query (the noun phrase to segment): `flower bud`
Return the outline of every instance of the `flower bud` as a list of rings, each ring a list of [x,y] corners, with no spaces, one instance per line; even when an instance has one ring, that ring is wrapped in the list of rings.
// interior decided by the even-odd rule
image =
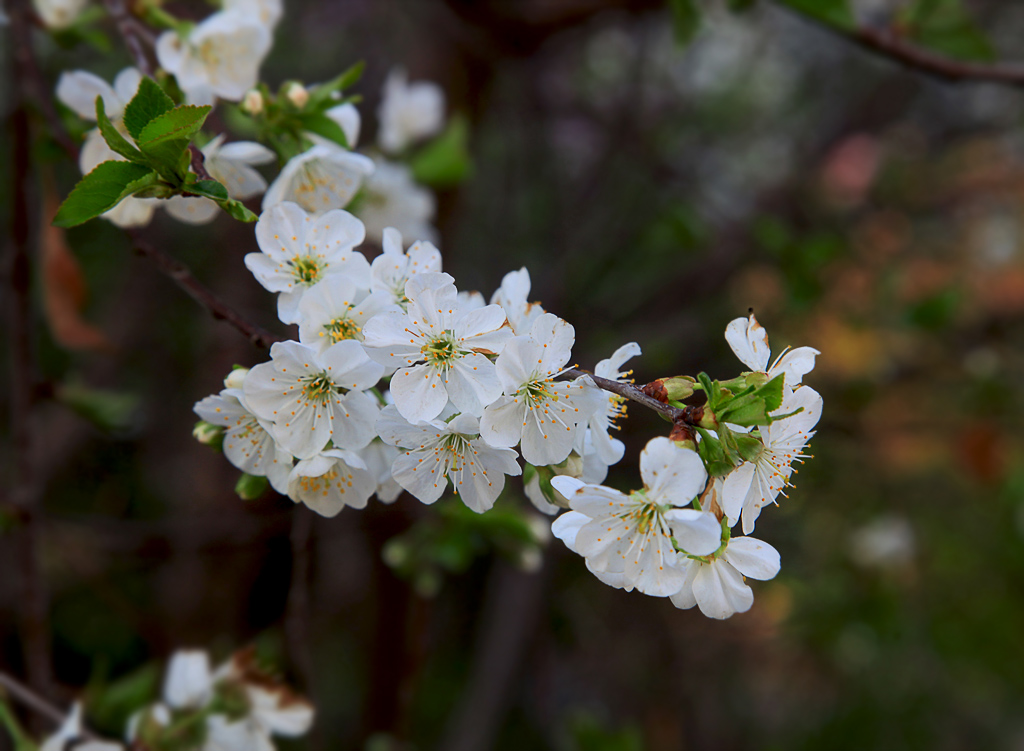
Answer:
[[[264,98],[260,91],[256,89],[251,89],[245,93],[243,100],[241,104],[241,109],[251,115],[259,115],[264,109]]]
[[[302,109],[308,101],[310,96],[308,91],[301,83],[293,82],[286,86],[285,95],[289,102],[297,108]]]
[[[196,440],[204,445],[219,447],[223,441],[224,429],[218,426],[205,421],[198,421],[193,430],[193,435]]]
[[[267,478],[262,476],[255,476],[247,474],[242,474],[235,486],[235,492],[242,500],[247,501],[255,500],[264,494],[269,484]]]
[[[642,391],[646,394],[664,403],[671,401],[681,401],[691,396],[694,392],[695,379],[687,376],[679,376],[675,377],[658,379],[643,386]]]
[[[249,369],[244,367],[236,366],[235,367],[224,380],[225,387],[232,389],[241,389],[245,378],[249,371]]]

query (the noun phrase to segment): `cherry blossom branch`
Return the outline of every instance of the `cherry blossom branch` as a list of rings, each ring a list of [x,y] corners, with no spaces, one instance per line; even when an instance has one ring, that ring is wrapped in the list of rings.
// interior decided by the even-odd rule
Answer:
[[[647,395],[636,385],[600,377],[586,371],[577,369],[569,369],[563,374],[572,378],[576,378],[585,375],[589,376],[598,387],[640,404],[664,416],[674,423],[690,421],[691,410],[676,408],[661,402]]]
[[[195,277],[187,266],[163,251],[148,243],[137,230],[129,229],[125,231],[132,240],[134,253],[149,259],[159,271],[170,278],[180,288],[202,306],[216,319],[224,321],[246,336],[251,343],[259,347],[268,348],[274,343],[283,339],[249,321],[218,297]]]
[[[981,64],[954,60],[908,42],[894,29],[861,27],[846,29],[824,21],[810,14],[800,11],[785,3],[777,3],[782,7],[819,27],[860,47],[887,58],[901,65],[949,82],[987,82],[1024,88],[1024,66],[1005,64]]]

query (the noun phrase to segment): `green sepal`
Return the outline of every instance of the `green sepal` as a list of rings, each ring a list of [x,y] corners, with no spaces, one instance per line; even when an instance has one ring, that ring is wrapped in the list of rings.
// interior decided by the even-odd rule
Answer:
[[[338,76],[318,86],[310,92],[310,96],[305,107],[308,111],[321,112],[339,104],[333,97],[334,93],[342,91],[352,86],[359,81],[365,68],[365,61],[359,61],[347,69]]]
[[[747,462],[755,462],[760,457],[764,450],[764,445],[760,439],[750,434],[742,434],[734,433],[735,444],[737,453]]]
[[[152,78],[144,77],[135,95],[125,108],[123,121],[130,135],[138,142],[143,129],[153,120],[174,108],[174,102]]]
[[[155,183],[157,179],[156,173],[148,166],[113,160],[102,163],[81,179],[61,205],[52,224],[58,227],[71,227],[79,225],[103,213],[117,205],[121,200]]]
[[[135,163],[146,164],[146,157],[139,150],[126,139],[121,134],[106,115],[104,102],[101,96],[97,96],[95,103],[97,124],[100,132],[106,143],[114,152],[124,157],[129,161]]]
[[[703,461],[708,474],[712,476],[724,476],[731,472],[735,465],[733,461],[727,457],[722,442],[708,431],[697,426],[696,430],[702,439],[698,444],[698,453]]]
[[[244,501],[256,500],[266,492],[269,486],[269,482],[265,476],[255,476],[243,473],[236,484],[235,489],[236,494]]]

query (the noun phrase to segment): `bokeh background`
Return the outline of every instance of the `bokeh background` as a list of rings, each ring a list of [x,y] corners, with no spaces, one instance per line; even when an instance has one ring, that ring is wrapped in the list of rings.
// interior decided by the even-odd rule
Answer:
[[[740,369],[722,337],[726,322],[753,307],[776,347],[810,345],[823,353],[807,382],[823,394],[826,408],[811,453],[788,497],[760,517],[756,535],[780,549],[784,569],[774,581],[755,584],[755,607],[725,622],[601,585],[557,540],[537,556],[521,543],[521,488],[514,480],[492,519],[402,500],[322,520],[273,493],[245,503],[234,495],[235,470],[191,437],[193,403],[216,390],[232,364],[255,365],[266,355],[187,298],[105,221],[39,237],[37,375],[44,397],[35,409],[37,468],[46,512],[40,529],[59,705],[84,691],[95,727],[116,735],[130,710],[159,693],[160,665],[176,647],[204,647],[221,656],[248,643],[317,703],[317,732],[287,748],[620,751],[695,749],[1024,749],[1024,469],[1020,463],[1024,395],[1024,93],[1008,85],[941,82],[862,49],[782,3],[762,2],[739,14],[709,3],[691,40],[679,43],[679,19],[664,2],[595,0],[288,0],[264,80],[322,81],[363,59],[363,139],[372,140],[380,86],[394,64],[445,88],[449,114],[466,117],[473,167],[466,181],[438,192],[439,247],[460,288],[493,291],[506,271],[528,267],[536,300],[577,326],[576,362],[587,369],[627,340],[641,343],[636,382],[679,373],[732,377]],[[1024,58],[1024,4],[994,0],[855,3],[861,26],[897,23],[910,39],[953,59]],[[250,318],[283,335],[271,298],[243,267],[242,257],[257,248],[251,230],[222,217],[209,228],[187,228],[160,213],[144,234]],[[0,665],[22,672],[17,518],[7,514],[0,535]],[[64,48],[41,35],[35,40],[47,82],[74,67],[109,78],[131,62],[115,37],[107,54],[85,45]],[[633,487],[640,448],[665,425],[636,407],[621,429],[628,450],[608,484]],[[88,301],[80,322],[49,301],[64,247],[81,266]],[[75,166],[43,140],[36,144],[37,180],[46,196],[63,195],[78,177]],[[66,408],[75,389],[106,389],[118,397],[76,401],[92,420]],[[0,181],[4,223],[10,221],[11,179]],[[11,99],[10,63],[5,53],[1,103]],[[201,17],[201,3],[170,6]]]

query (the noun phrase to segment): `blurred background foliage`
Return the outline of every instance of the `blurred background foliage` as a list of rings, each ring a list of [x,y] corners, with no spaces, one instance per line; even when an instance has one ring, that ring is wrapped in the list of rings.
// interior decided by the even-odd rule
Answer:
[[[535,299],[576,326],[578,364],[589,368],[627,340],[641,343],[636,382],[702,370],[727,379],[738,367],[721,336],[726,322],[753,307],[776,347],[810,345],[823,352],[808,382],[825,396],[825,415],[794,490],[759,520],[758,534],[783,554],[782,574],[756,586],[754,610],[721,623],[600,584],[575,556],[539,537],[514,482],[492,516],[478,517],[453,504],[431,511],[410,499],[317,519],[271,493],[248,503],[235,498],[233,468],[191,438],[192,403],[215,390],[234,363],[253,365],[265,357],[230,328],[213,320],[139,258],[119,230],[102,221],[39,235],[39,379],[50,397],[37,408],[39,474],[46,481],[43,544],[60,704],[84,689],[94,726],[115,735],[133,709],[159,692],[159,662],[178,646],[207,646],[220,655],[250,643],[315,700],[319,715],[309,749],[549,749],[571,751],[702,749],[1024,749],[1024,469],[1020,426],[1024,410],[1024,94],[1007,85],[945,81],[910,71],[836,33],[880,30],[953,60],[1011,61],[1022,56],[1024,5],[996,0],[802,0],[748,2],[561,0],[288,0],[264,79],[323,81],[361,59],[364,134],[373,134],[380,85],[393,64],[441,84],[468,139],[472,166],[438,192],[442,252],[461,289],[493,290],[507,270],[529,267]],[[221,217],[209,228],[187,228],[160,214],[145,234],[251,319],[283,334],[272,301],[241,264],[255,245],[252,230]],[[117,39],[53,40],[35,38],[48,83],[65,69],[86,68],[108,79],[129,62]],[[0,663],[20,672],[17,519],[5,515],[0,528]],[[639,449],[665,426],[635,407],[621,432],[628,451],[608,482],[624,488],[636,484]],[[77,168],[42,138],[35,156],[47,212],[77,179]],[[11,179],[0,182],[2,221],[9,221]],[[9,60],[4,71],[0,102],[10,100]],[[200,17],[204,6],[182,2],[173,8]]]

